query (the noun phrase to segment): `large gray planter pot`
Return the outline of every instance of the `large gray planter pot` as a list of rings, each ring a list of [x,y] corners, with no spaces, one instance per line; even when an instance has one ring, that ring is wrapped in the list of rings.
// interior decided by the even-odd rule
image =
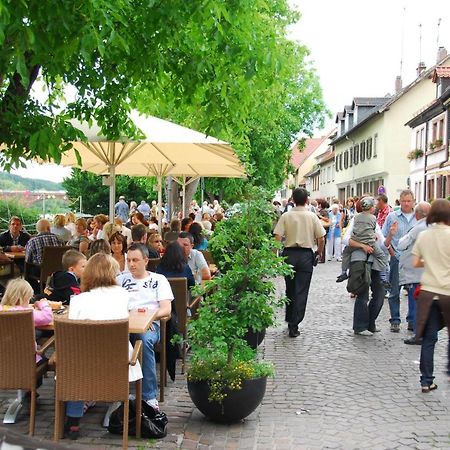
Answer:
[[[227,395],[221,403],[216,401],[212,402],[208,400],[209,392],[209,387],[207,381],[188,381],[188,391],[192,400],[195,405],[205,416],[213,421],[221,423],[232,423],[240,421],[252,413],[260,404],[265,394],[267,377],[261,377],[255,379],[245,380],[242,384],[242,389],[238,390],[226,390]]]

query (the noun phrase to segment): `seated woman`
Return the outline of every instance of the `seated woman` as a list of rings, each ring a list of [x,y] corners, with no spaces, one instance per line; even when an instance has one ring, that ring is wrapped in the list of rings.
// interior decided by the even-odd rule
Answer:
[[[120,232],[116,232],[110,237],[109,242],[111,249],[111,253],[112,257],[116,260],[119,266],[121,272],[128,270],[126,253],[127,247],[127,239]]]
[[[75,221],[75,233],[70,240],[67,245],[77,250],[86,255],[88,251],[90,241],[87,236],[87,229],[88,227],[86,219],[81,218]]]
[[[186,277],[187,279],[188,288],[195,286],[195,280],[191,270],[186,261],[182,247],[176,241],[168,244],[165,252],[155,272],[168,277]]]
[[[164,248],[162,242],[162,238],[160,234],[158,233],[152,233],[149,237],[147,242],[147,246],[149,251],[149,258],[160,258],[161,256],[164,252]]]
[[[58,239],[64,243],[66,243],[71,240],[72,236],[72,233],[66,228],[65,227],[66,223],[66,219],[64,214],[56,214],[53,220],[53,226],[52,226],[50,231],[58,237]]]
[[[46,299],[39,300],[32,305],[30,303],[34,293],[33,289],[27,281],[21,278],[13,279],[8,283],[0,305],[0,311],[15,311],[32,309],[33,313],[34,325],[37,327],[48,325],[53,322],[53,315],[51,307],[49,303]],[[36,362],[38,365],[44,360],[41,355],[36,354]]]
[[[87,264],[81,280],[81,293],[72,299],[69,314],[69,319],[76,320],[113,320],[128,318],[128,305],[129,295],[127,291],[116,284],[116,276],[119,271],[118,263],[109,255],[98,253],[91,257]],[[77,439],[80,431],[79,423],[83,413],[84,401],[71,401],[66,403],[66,421],[64,429],[65,435],[72,439]],[[134,381],[142,378],[141,366],[137,365],[129,368],[129,380]],[[130,343],[130,356],[133,351]]]
[[[203,232],[203,227],[199,223],[195,222],[190,225],[189,232],[193,236],[194,240],[194,249],[201,251],[203,250],[207,250],[208,248],[208,240],[204,237]]]
[[[91,243],[91,244],[88,257],[90,258],[94,255],[98,253],[102,253],[110,255],[111,253],[111,248],[108,241],[107,241],[103,239],[98,239]]]

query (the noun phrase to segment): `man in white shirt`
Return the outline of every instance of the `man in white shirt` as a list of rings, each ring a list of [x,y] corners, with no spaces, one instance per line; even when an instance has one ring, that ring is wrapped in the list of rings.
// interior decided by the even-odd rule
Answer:
[[[199,284],[203,281],[210,280],[211,278],[211,273],[208,265],[202,253],[199,251],[193,248],[194,244],[193,236],[188,232],[181,232],[178,237],[177,241],[183,248],[188,265],[190,267],[195,279],[196,283]]]
[[[142,397],[148,404],[158,410],[157,393],[157,382],[154,346],[159,342],[160,334],[160,326],[159,319],[169,316],[171,312],[171,302],[174,298],[168,280],[162,275],[146,271],[146,266],[148,262],[148,250],[144,244],[134,243],[128,248],[127,255],[128,271],[120,273],[117,277],[117,284],[123,287],[130,294],[128,306],[129,310],[141,308],[146,308],[157,311],[150,329],[146,333],[131,335],[131,341],[142,340],[143,344],[143,359],[142,363],[143,375],[143,388]]]

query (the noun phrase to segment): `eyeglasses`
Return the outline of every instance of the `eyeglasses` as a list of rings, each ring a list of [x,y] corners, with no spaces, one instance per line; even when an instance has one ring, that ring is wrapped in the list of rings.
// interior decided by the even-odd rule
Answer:
[[[154,240],[156,241],[152,241],[155,243],[162,243],[162,240]]]

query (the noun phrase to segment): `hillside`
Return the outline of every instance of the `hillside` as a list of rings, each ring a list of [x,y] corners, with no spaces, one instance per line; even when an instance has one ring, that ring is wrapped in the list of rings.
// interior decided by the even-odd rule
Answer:
[[[6,172],[0,172],[0,190],[28,190],[33,191],[40,190],[53,191],[57,191],[64,190],[62,184],[40,179],[25,178],[18,175],[11,174]]]

